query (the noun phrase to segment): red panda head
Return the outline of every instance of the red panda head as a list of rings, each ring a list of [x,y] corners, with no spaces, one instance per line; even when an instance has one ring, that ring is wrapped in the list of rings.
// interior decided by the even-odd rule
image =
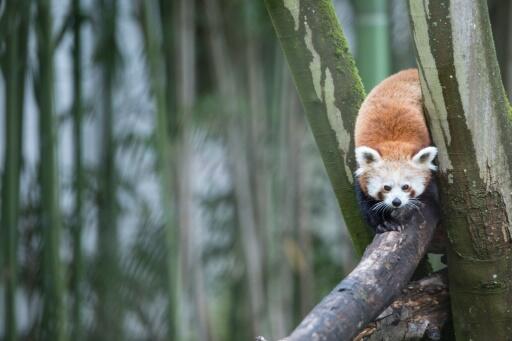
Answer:
[[[356,172],[362,191],[377,201],[382,202],[379,206],[391,208],[400,208],[408,206],[414,207],[416,198],[423,193],[431,177],[431,170],[436,170],[436,166],[432,163],[437,153],[437,148],[433,147],[426,147],[417,152],[414,156],[410,157],[388,159],[384,158],[374,149],[364,146],[355,149],[356,158],[359,167]]]

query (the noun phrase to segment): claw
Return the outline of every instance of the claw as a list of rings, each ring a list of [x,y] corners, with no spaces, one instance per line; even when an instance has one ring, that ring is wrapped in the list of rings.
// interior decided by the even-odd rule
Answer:
[[[376,233],[380,234],[381,233],[387,232],[388,231],[386,227],[384,225],[380,224],[376,227]]]
[[[403,226],[400,224],[395,222],[389,221],[385,221],[384,224],[387,228],[388,231],[395,231],[400,232],[403,230]]]
[[[391,231],[395,231],[400,232],[404,230],[404,226],[401,224],[395,222],[389,221],[384,221],[383,223],[378,225],[376,228],[376,233],[382,233]]]

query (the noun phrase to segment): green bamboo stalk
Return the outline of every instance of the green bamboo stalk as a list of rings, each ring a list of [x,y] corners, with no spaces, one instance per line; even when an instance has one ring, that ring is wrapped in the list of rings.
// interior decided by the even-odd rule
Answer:
[[[177,275],[180,271],[178,246],[179,230],[175,228],[176,224],[172,224],[171,209],[172,205],[171,186],[171,175],[173,171],[171,165],[171,156],[169,132],[168,115],[166,92],[167,79],[166,66],[163,60],[163,56],[160,52],[160,46],[165,45],[169,41],[162,41],[162,27],[158,13],[158,2],[154,0],[143,0],[141,4],[142,15],[141,21],[146,51],[147,63],[149,68],[151,88],[156,103],[156,124],[155,128],[156,140],[156,147],[158,155],[158,163],[161,185],[161,193],[164,210],[164,218],[167,253],[167,282],[168,338],[172,340],[177,339],[177,326],[178,322],[177,307],[179,301]]]
[[[72,6],[73,26],[73,42],[74,44],[72,52],[73,74],[73,120],[74,170],[75,203],[74,212],[74,218],[72,234],[73,244],[73,273],[71,287],[73,300],[72,313],[72,322],[71,339],[79,341],[83,339],[83,335],[81,325],[81,315],[83,296],[81,287],[84,277],[84,270],[82,248],[83,202],[84,178],[84,172],[82,164],[82,115],[83,111],[82,104],[82,37],[81,32],[82,16],[82,12],[80,0],[73,0]]]
[[[349,53],[347,43],[335,14],[331,0],[266,0],[266,5],[289,65],[319,149],[356,251],[360,255],[371,240],[373,235],[364,222],[358,208],[353,185],[355,168],[353,131],[356,116],[365,94],[352,57]]]
[[[43,311],[41,340],[64,340],[64,319],[62,273],[59,255],[61,220],[60,222],[58,187],[58,173],[56,149],[56,137],[53,96],[54,73],[53,58],[54,50],[52,32],[51,0],[39,0],[37,4],[36,29],[38,48],[38,62],[39,66],[36,81],[36,96],[39,108],[40,160],[41,192],[41,218],[43,245],[43,264],[42,268],[43,286]]]
[[[26,11],[27,2],[22,1],[17,3],[9,2],[6,8],[7,24],[5,30],[6,56],[3,68],[5,83],[5,145],[4,166],[2,192],[1,221],[4,252],[3,277],[5,285],[5,340],[17,340],[16,299],[16,293],[18,274],[17,255],[19,204],[22,123],[24,96],[24,83],[26,68],[26,53],[28,17],[30,11]]]
[[[381,81],[389,75],[391,68],[391,61],[388,13],[388,0],[355,0],[354,3],[356,14],[356,22],[357,42],[356,61],[361,77],[367,91],[369,91]]]
[[[425,1],[409,0],[410,13],[425,104],[432,137],[439,151],[439,164],[438,181],[443,211],[442,220],[448,231],[448,264],[450,295],[456,338],[460,340],[507,340],[512,333],[512,249],[511,245],[512,185],[512,116],[507,98],[502,84],[490,27],[486,0],[470,1],[455,0]]]
[[[159,0],[160,6],[160,20],[162,28],[162,48],[164,56],[165,70],[166,107],[168,112],[168,117],[167,117],[169,132],[169,137],[172,141],[177,137],[179,128],[178,118],[176,104],[177,103],[176,98],[177,91],[176,86],[176,64],[175,31],[176,33],[175,22],[176,2],[165,0]]]
[[[109,340],[123,339],[123,314],[122,303],[119,296],[120,278],[118,231],[117,175],[115,165],[115,154],[116,150],[113,129],[113,95],[115,78],[119,53],[116,39],[117,25],[117,0],[98,0],[97,5],[99,16],[96,51],[97,64],[101,77],[102,96],[101,101],[101,125],[100,164],[98,175],[98,193],[97,197],[98,213],[98,248],[96,268],[96,290],[97,298],[94,337]]]

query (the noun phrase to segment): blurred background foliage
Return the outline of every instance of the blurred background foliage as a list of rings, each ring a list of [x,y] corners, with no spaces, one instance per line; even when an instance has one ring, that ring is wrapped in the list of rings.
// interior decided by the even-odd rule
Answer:
[[[0,337],[5,340],[249,340],[258,333],[274,339],[284,336],[357,262],[335,200],[262,1],[240,0],[0,0],[0,113],[1,206]],[[391,72],[415,65],[406,7],[404,0],[335,0],[337,10],[368,91]],[[502,32],[498,39],[508,47],[509,16],[503,16],[505,1],[495,1],[493,23]],[[509,61],[508,50],[499,58],[504,68]]]

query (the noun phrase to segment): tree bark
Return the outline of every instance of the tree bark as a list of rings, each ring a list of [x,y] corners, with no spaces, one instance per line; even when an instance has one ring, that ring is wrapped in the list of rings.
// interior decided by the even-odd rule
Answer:
[[[402,295],[390,305],[387,309],[383,311],[375,321],[371,323],[354,338],[354,341],[403,340],[441,340],[446,329],[447,330],[449,315],[449,301],[447,273],[443,271],[432,275],[415,282],[408,284]]]
[[[510,20],[512,13],[512,3],[507,0],[488,0],[489,12],[495,46],[499,65],[505,89],[507,90],[509,100],[512,95],[512,76],[511,60],[512,54],[512,24]]]
[[[266,6],[287,59],[310,124],[350,234],[357,253],[361,255],[371,239],[372,234],[365,224],[358,209],[353,185],[355,168],[353,130],[357,113],[364,97],[364,91],[351,55],[339,24],[331,0],[266,0]]]
[[[399,294],[402,288],[407,284],[424,254],[438,221],[438,213],[435,208],[422,205],[421,210],[411,216],[403,232],[390,232],[377,235],[366,251],[357,267],[328,295],[316,306],[286,340],[291,341],[321,340],[325,341],[350,340],[363,328],[377,317]]]
[[[439,150],[439,166],[438,179],[443,211],[442,220],[447,229],[449,239],[448,262],[451,302],[456,338],[462,340],[507,340],[512,333],[512,287],[511,228],[510,219],[512,212],[512,123],[510,109],[501,80],[490,27],[486,1],[445,0],[441,1],[421,1],[409,0],[410,11],[425,106],[433,139]]]

